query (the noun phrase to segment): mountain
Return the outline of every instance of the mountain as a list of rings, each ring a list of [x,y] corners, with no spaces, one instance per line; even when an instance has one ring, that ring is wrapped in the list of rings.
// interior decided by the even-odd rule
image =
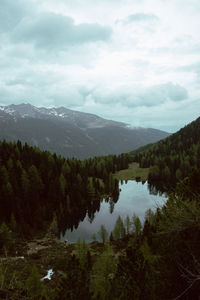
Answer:
[[[64,107],[54,108],[35,107],[29,104],[19,104],[19,105],[0,106],[0,140],[4,139],[8,141],[13,141],[20,140],[29,144],[38,146],[43,150],[47,150],[60,154],[65,157],[75,157],[81,159],[98,155],[117,154],[130,151],[146,144],[155,142],[169,136],[169,133],[151,128],[130,128],[124,123],[104,119],[96,115],[71,110]]]
[[[175,185],[179,181],[183,179],[193,173],[192,177],[195,184],[195,177],[198,178],[197,174],[200,169],[200,117],[175,133],[163,140],[151,145],[139,149],[133,153],[135,161],[139,162],[141,167],[150,167],[149,178],[150,181],[160,182],[171,185]]]

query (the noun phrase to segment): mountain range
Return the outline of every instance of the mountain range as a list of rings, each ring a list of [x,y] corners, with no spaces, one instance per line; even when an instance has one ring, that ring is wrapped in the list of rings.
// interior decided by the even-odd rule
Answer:
[[[105,119],[93,114],[85,113],[68,109],[64,107],[52,108],[36,107],[30,104],[22,104],[17,105],[0,106],[0,140],[13,141],[20,140],[29,144],[37,146],[43,150],[48,150],[66,157],[75,157],[81,159],[94,156],[113,154],[118,154],[130,151],[147,144],[152,143],[167,137],[169,133],[160,130],[149,128],[143,128],[139,127],[135,128],[128,127],[126,123],[119,122]]]

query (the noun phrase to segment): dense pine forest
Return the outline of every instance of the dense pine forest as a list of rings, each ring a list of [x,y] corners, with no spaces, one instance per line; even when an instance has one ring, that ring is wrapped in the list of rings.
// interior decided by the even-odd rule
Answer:
[[[24,235],[30,235],[39,230],[43,230],[48,223],[52,221],[54,215],[60,221],[57,225],[61,226],[63,215],[67,221],[65,225],[69,228],[77,227],[80,220],[82,220],[88,211],[89,216],[93,214],[98,208],[103,195],[111,196],[116,201],[119,192],[117,180],[113,178],[112,174],[116,171],[127,167],[130,160],[129,155],[100,157],[86,160],[82,162],[75,159],[65,159],[46,151],[44,153],[35,147],[29,147],[27,144],[23,145],[19,141],[16,143],[7,143],[4,141],[0,143],[0,189],[1,193],[0,212],[0,219],[10,225],[14,231],[19,232]],[[61,229],[65,231],[66,227]]]
[[[149,178],[150,182],[162,183],[168,186],[175,186],[176,183],[189,175],[193,169],[200,169],[200,118],[199,118],[190,124],[186,126],[176,133],[165,139],[159,142],[149,146],[142,148],[140,152],[137,150],[134,156],[134,160],[140,163],[140,167],[150,167]]]
[[[71,159],[64,159],[56,155],[19,143],[0,142],[0,248],[1,254],[0,277],[0,299],[107,299],[122,300],[131,299],[136,300],[199,299],[200,291],[200,148],[200,118],[174,134],[162,141],[134,153],[117,156],[98,157],[82,161]],[[53,239],[51,235],[41,242],[42,246],[39,251],[26,254],[27,241],[48,232],[55,235],[69,228],[77,227],[79,222],[85,217],[86,213],[93,219],[95,211],[99,209],[102,197],[111,197],[112,201],[117,201],[118,193],[118,181],[114,179],[113,174],[116,170],[125,169],[133,159],[140,163],[141,167],[150,167],[149,183],[163,183],[168,194],[168,199],[162,207],[158,207],[155,211],[147,210],[144,223],[133,213],[132,220],[127,217],[124,221],[119,217],[109,237],[103,225],[100,229],[101,243],[95,242],[88,244],[80,240],[75,244],[66,245]],[[54,272],[52,280],[40,280],[44,275],[44,270],[52,268]],[[18,255],[25,255],[21,260],[14,259],[17,250]],[[17,246],[21,242],[21,248]]]

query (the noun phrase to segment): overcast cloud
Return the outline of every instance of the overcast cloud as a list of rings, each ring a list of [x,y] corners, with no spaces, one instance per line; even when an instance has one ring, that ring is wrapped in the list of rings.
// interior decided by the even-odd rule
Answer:
[[[103,117],[128,123],[134,126],[152,127],[174,132],[199,116],[200,108],[200,37],[199,33],[200,23],[200,0],[117,0],[14,0],[0,0],[0,104],[4,105],[28,102],[37,106],[63,106],[73,109],[97,114]]]

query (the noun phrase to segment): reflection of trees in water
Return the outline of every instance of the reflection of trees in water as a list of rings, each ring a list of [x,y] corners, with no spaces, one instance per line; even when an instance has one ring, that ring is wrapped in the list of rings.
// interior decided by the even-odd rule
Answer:
[[[114,210],[115,203],[112,198],[110,198],[109,203],[109,212],[112,214]]]
[[[160,183],[153,182],[155,183],[148,182],[148,188],[149,192],[151,195],[155,195],[158,196],[156,195],[162,196],[164,193],[166,196],[168,189],[165,185],[164,185],[159,182]]]
[[[76,206],[72,208],[69,210],[67,206],[58,213],[57,217],[58,223],[58,227],[63,236],[65,232],[65,231],[69,229],[72,231],[78,228],[80,222],[82,222],[85,218],[87,216],[90,223],[94,221],[96,212],[99,212],[102,200],[110,204],[109,205],[110,212],[111,214],[114,210],[115,203],[118,201],[119,195],[119,190],[118,188],[116,192],[115,190],[112,196],[113,197],[104,197],[106,198],[96,196],[96,198],[94,197],[90,197],[83,201],[82,202],[83,204],[78,207]]]
[[[58,217],[58,225],[61,233],[64,234],[67,229],[71,229],[71,231],[78,228],[79,223],[85,219],[85,218],[87,214],[90,221],[91,222],[92,222],[95,216],[95,212],[99,209],[100,205],[100,199],[98,198],[94,200],[93,198],[89,198],[84,201],[86,202],[79,206],[78,207],[76,206],[69,210],[65,209],[61,212],[60,210],[57,219]]]
[[[70,210],[66,208],[64,209],[57,215],[58,225],[60,232],[64,235],[65,231],[69,229],[72,231],[78,228],[80,222],[82,222],[85,218],[87,216],[90,223],[92,223],[95,218],[95,213],[99,211],[100,209],[101,203],[103,200],[108,203],[109,203],[110,208],[110,212],[111,214],[114,210],[114,206],[118,199],[117,194],[116,192],[113,197],[99,198],[101,197],[93,198],[88,198],[82,206],[76,207]]]

